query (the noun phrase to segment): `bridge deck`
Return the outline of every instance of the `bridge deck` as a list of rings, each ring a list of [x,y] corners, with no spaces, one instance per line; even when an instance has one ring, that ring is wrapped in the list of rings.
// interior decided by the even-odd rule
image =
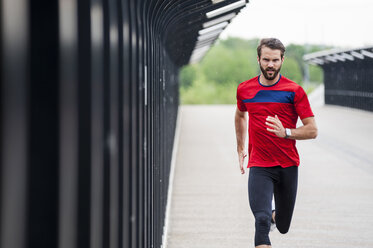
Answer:
[[[284,236],[276,230],[270,234],[273,247],[280,248],[296,247],[309,248],[373,247],[373,113],[331,106],[322,106],[314,108],[320,135],[316,140],[298,141],[297,145],[301,158],[299,184],[296,207],[290,232]],[[235,149],[234,118],[235,106],[182,106],[180,110],[182,116],[180,136],[175,170],[168,237],[168,248],[216,248],[223,247],[230,248],[253,247],[254,223],[253,217],[248,205],[247,188],[247,174],[241,175],[238,166]]]

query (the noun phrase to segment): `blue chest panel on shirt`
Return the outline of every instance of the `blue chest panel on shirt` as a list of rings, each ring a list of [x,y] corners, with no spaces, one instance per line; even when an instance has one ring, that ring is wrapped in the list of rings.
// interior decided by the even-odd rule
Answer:
[[[244,99],[243,102],[246,103],[271,102],[269,103],[289,103],[293,104],[294,103],[294,99],[295,93],[291,91],[287,91],[267,90],[262,90],[257,92],[257,93],[253,98],[249,99]]]

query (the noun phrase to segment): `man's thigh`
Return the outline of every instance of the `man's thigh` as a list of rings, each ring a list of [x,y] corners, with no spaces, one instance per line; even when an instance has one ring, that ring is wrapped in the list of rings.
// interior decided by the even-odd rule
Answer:
[[[271,215],[271,204],[274,186],[273,178],[271,174],[271,170],[267,168],[257,167],[251,167],[249,174],[249,181],[248,185],[249,199],[250,207],[254,214],[257,212],[264,212],[269,215]]]
[[[291,167],[283,168],[280,174],[279,181],[274,186],[274,194],[276,209],[276,225],[278,230],[282,233],[286,233],[289,229],[293,213],[295,203],[296,199],[298,179],[298,166],[293,166]]]

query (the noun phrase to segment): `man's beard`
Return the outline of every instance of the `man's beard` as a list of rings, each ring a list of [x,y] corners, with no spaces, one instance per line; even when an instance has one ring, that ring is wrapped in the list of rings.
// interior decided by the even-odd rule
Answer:
[[[264,69],[260,64],[260,69],[262,72],[264,76],[267,80],[272,80],[276,78],[281,69],[282,65],[280,66],[278,70],[276,70],[273,68],[271,68],[271,69],[274,73],[273,72],[273,76],[269,76],[268,72],[266,71],[270,70],[267,68],[268,69]]]

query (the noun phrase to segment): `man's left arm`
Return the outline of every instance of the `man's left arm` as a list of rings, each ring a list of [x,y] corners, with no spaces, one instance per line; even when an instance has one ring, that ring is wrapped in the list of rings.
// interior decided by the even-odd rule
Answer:
[[[286,131],[282,124],[277,115],[275,117],[269,116],[266,118],[267,131],[274,133],[277,136],[282,138],[286,138],[298,140],[315,139],[317,136],[318,132],[316,124],[315,119],[314,117],[308,117],[301,120],[303,124],[303,126],[294,129],[290,129],[291,134],[289,137],[286,133]]]

